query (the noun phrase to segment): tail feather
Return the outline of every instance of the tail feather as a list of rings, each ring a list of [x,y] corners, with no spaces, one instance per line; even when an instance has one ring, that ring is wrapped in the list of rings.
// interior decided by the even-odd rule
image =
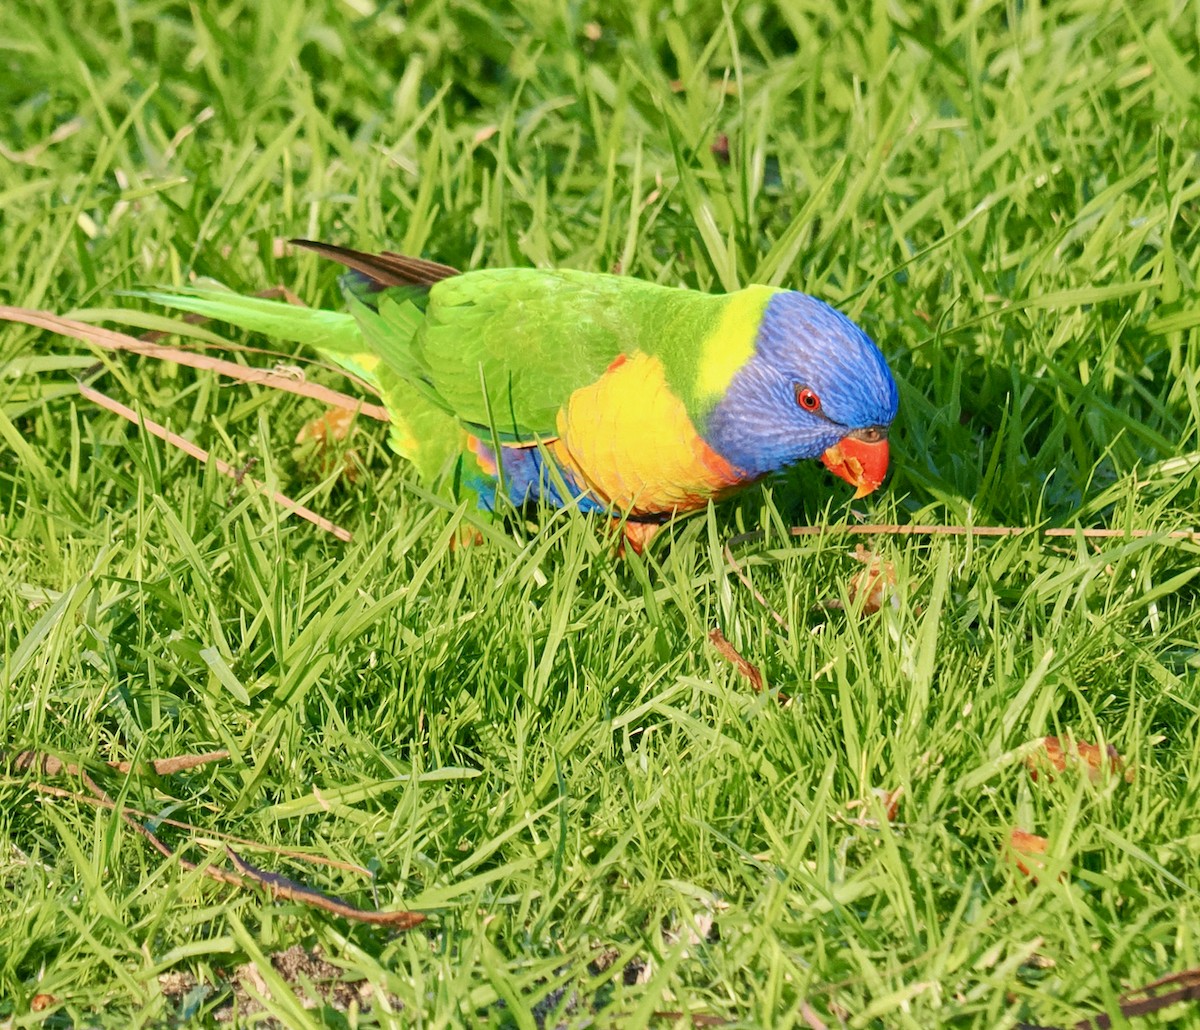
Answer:
[[[350,353],[363,349],[363,339],[356,320],[350,313],[301,307],[283,302],[239,295],[229,290],[214,288],[180,288],[156,290],[131,294],[172,309],[188,311],[251,331],[333,352]]]
[[[391,446],[415,465],[430,484],[442,480],[446,468],[460,447],[462,431],[442,397],[433,388],[413,342],[424,316],[405,294],[420,289],[411,285],[404,287],[387,286],[372,295],[370,307],[352,291],[346,291],[349,312],[331,311],[241,295],[218,288],[186,288],[136,294],[140,297],[173,309],[191,312],[250,331],[308,345],[367,384],[382,399],[391,423]]]
[[[171,308],[192,312],[252,331],[308,345],[366,382],[383,400],[392,424],[391,443],[396,451],[413,462],[427,482],[445,483],[462,446],[463,431],[447,404],[432,385],[417,339],[424,317],[424,296],[430,285],[459,273],[449,266],[389,253],[372,255],[328,244],[296,239],[295,243],[344,264],[353,271],[342,278],[348,313],[310,308],[240,295],[222,289],[196,288],[147,292],[138,295]]]
[[[378,368],[381,357],[365,339],[359,321],[352,313],[310,308],[253,297],[245,297],[223,289],[182,288],[177,290],[144,292],[136,295],[170,308],[188,311],[251,331],[310,346],[378,392]]]
[[[442,280],[460,274],[453,267],[422,259],[409,257],[386,251],[379,254],[371,254],[331,244],[301,239],[292,239],[290,243],[315,252],[340,263],[365,276],[379,288],[394,286],[414,286],[429,287]]]

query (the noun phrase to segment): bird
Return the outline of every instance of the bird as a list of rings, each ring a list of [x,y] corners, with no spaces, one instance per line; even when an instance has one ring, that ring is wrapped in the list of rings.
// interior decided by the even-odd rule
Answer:
[[[390,444],[429,483],[490,512],[537,503],[595,513],[620,525],[629,544],[639,552],[670,519],[707,506],[800,461],[816,458],[863,496],[880,487],[889,467],[889,430],[899,407],[897,385],[882,351],[859,326],[827,303],[803,292],[757,284],[723,295],[657,284],[629,276],[566,269],[498,268],[460,272],[449,266],[388,251],[369,253],[311,239],[291,242],[346,267],[339,281],[346,310],[308,308],[214,288],[185,287],[143,294],[159,304],[312,347],[378,392],[390,418]]]

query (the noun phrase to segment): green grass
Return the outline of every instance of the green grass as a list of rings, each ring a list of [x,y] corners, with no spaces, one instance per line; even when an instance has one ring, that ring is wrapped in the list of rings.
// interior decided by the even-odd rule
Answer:
[[[829,1024],[908,1027],[1068,1023],[1167,972],[1200,965],[1200,600],[1193,543],[881,540],[876,549],[898,568],[897,602],[872,619],[830,609],[856,568],[846,538],[787,538],[786,525],[845,519],[846,489],[813,466],[676,527],[645,559],[618,560],[588,519],[549,511],[482,548],[448,549],[464,514],[431,504],[372,427],[353,441],[367,469],[357,482],[333,481],[292,457],[292,438],[319,410],[310,402],[139,359],[109,358],[100,386],[297,497],[354,531],[345,546],[77,397],[71,376],[97,360],[83,347],[19,326],[0,328],[0,711],[3,745],[81,761],[125,804],[266,844],[369,866],[376,880],[244,847],[245,858],[362,905],[429,911],[427,925],[399,936],[209,881],[155,855],[110,812],[33,792],[18,773],[0,779],[0,1026],[207,1024],[231,1001],[226,979],[248,961],[273,982],[269,956],[300,943],[404,1006],[399,1015],[305,1010],[281,989],[268,1007],[287,1025],[642,1025],[660,1011],[699,1011],[749,1026],[788,1026],[806,1003]],[[874,520],[1176,528],[1200,524],[1200,7],[1190,2],[759,4],[534,1],[513,7],[463,0],[195,3],[166,0],[13,0],[0,11],[0,302],[67,312],[137,306],[118,292],[208,275],[244,292],[284,283],[312,303],[336,304],[335,269],[307,254],[279,256],[275,241],[295,234],[424,254],[460,266],[529,264],[611,270],[714,290],[762,280],[804,288],[843,306],[880,341],[902,384],[890,485],[857,507]],[[1137,777],[1030,779],[1021,747],[1051,733],[1116,744]],[[100,762],[223,749],[231,761],[159,779],[104,771]],[[724,541],[758,527],[770,535],[747,559],[755,584],[791,625],[784,631],[726,568]],[[1049,838],[1048,870],[1033,883],[1002,858],[1013,825]],[[715,626],[763,671],[773,693],[757,697],[706,641]],[[211,838],[160,827],[191,859],[224,861]],[[905,788],[896,824],[853,822],[883,814],[875,791]],[[166,971],[191,973],[210,993],[163,994]],[[689,941],[688,926],[712,916],[714,932]],[[728,135],[727,166],[711,145]]]

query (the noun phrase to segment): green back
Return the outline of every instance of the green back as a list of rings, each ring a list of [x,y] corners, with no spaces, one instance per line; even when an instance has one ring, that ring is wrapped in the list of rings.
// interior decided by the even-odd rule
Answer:
[[[641,351],[662,358],[669,385],[688,404],[692,399],[700,346],[716,325],[727,298],[610,275],[565,270],[503,269],[470,272],[439,282],[430,289],[425,321],[413,345],[437,392],[462,421],[476,427],[495,427],[502,437],[528,440],[555,435],[557,414],[573,391],[598,380],[617,357]],[[480,385],[486,382],[487,400]]]

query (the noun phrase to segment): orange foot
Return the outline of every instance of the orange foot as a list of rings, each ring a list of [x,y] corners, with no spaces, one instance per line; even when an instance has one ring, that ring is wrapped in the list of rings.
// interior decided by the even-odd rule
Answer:
[[[617,553],[623,556],[625,546],[630,546],[638,555],[642,554],[652,538],[662,529],[664,523],[626,521],[623,526],[624,540]]]

